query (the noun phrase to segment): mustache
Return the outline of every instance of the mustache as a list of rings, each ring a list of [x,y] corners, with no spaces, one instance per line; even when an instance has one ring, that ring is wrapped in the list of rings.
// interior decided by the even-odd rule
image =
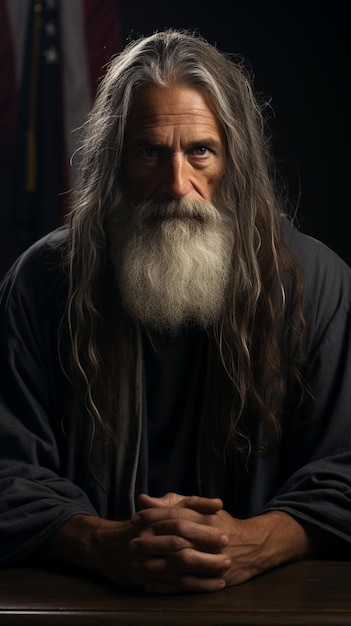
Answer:
[[[220,213],[216,207],[210,202],[203,200],[195,200],[182,199],[178,200],[174,200],[158,202],[152,201],[146,201],[133,208],[137,222],[141,224],[156,225],[160,222],[170,219],[189,220],[193,222],[197,222],[204,225],[218,222],[220,218]]]

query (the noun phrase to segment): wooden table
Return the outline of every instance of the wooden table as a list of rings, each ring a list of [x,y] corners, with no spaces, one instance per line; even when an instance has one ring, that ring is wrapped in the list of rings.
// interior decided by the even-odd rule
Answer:
[[[165,596],[152,596],[119,590],[103,580],[85,575],[81,572],[61,569],[51,570],[26,567],[0,570],[0,625],[65,626],[93,626],[160,624],[164,626],[179,624],[183,626],[194,625],[280,625],[351,625],[351,562],[323,561],[306,561],[285,565],[241,585],[211,594],[200,594]]]

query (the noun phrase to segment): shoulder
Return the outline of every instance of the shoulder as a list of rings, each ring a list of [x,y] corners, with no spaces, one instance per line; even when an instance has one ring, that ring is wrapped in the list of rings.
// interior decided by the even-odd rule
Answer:
[[[304,297],[309,324],[313,334],[319,337],[324,336],[329,338],[336,333],[344,333],[348,325],[347,321],[350,317],[351,305],[351,268],[332,250],[320,241],[299,231],[287,218],[283,218],[283,231],[285,240],[302,273],[304,281]]]
[[[341,288],[344,293],[345,297],[350,299],[351,293],[351,268],[332,250],[322,242],[300,231],[288,218],[284,217],[282,221],[283,234],[286,242],[301,270],[305,280],[306,285],[315,290],[322,289],[328,286],[333,292]]]
[[[43,304],[45,300],[56,297],[58,288],[66,283],[64,261],[68,237],[68,228],[64,226],[53,231],[37,241],[21,254],[9,270],[0,285],[0,299],[2,308],[15,304],[25,306],[26,302],[30,300],[32,305],[36,302]]]
[[[65,253],[68,237],[68,229],[65,225],[51,232],[35,242],[19,256],[8,272],[10,276],[14,277],[19,273],[29,271],[40,266],[48,268],[51,265],[55,265],[61,261]]]

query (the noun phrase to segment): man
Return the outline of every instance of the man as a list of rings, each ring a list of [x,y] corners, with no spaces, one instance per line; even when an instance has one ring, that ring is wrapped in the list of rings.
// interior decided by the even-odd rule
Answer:
[[[0,443],[0,555],[3,566],[26,559],[62,560],[98,572],[112,581],[154,593],[186,591],[214,591],[239,583],[289,560],[330,554],[351,544],[350,314],[351,270],[322,244],[298,232],[284,215],[274,190],[261,113],[244,70],[197,35],[169,30],[133,42],[112,61],[87,124],[80,165],[81,172],[68,225],[40,240],[18,260],[2,284],[2,402]]]

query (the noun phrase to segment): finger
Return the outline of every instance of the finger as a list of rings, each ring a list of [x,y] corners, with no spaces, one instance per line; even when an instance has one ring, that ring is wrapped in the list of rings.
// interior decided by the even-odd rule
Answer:
[[[167,551],[171,551],[181,549],[192,546],[200,547],[206,551],[217,551],[221,550],[227,546],[229,542],[229,537],[219,529],[186,520],[164,520],[154,524],[140,533],[137,537],[133,538],[130,545],[133,546],[135,551],[153,552],[161,546],[168,547]]]
[[[223,578],[198,577],[188,576],[181,576],[177,581],[170,582],[160,581],[153,581],[147,584],[144,588],[144,592],[151,594],[172,594],[181,592],[198,593],[206,593],[219,591],[226,586],[226,582]]]
[[[132,559],[132,565],[133,569],[151,575],[151,577],[157,576],[162,577],[162,580],[167,580],[167,576],[174,575],[187,574],[196,576],[215,577],[222,577],[230,567],[231,561],[227,556],[220,554],[211,554],[202,552],[189,548],[180,551],[171,553],[163,557],[137,557]]]
[[[221,499],[217,498],[207,498],[199,496],[182,496],[182,495],[170,492],[160,498],[153,497],[146,494],[140,494],[138,499],[141,507],[145,509],[154,507],[158,508],[165,507],[176,507],[189,508],[204,514],[216,512],[223,508],[223,503]]]
[[[190,508],[182,507],[159,507],[157,508],[147,508],[139,511],[132,516],[132,524],[136,526],[145,526],[166,520],[187,520],[199,523],[215,526],[217,518],[216,517],[216,513],[202,513]]]
[[[180,536],[197,545],[201,545],[205,547],[209,550],[218,550],[223,548],[228,545],[229,537],[221,523],[220,526],[218,516],[209,514],[204,515],[190,509],[173,508],[169,509],[148,509],[141,511],[134,515],[131,521],[135,536],[141,537],[148,536],[148,534],[159,535],[175,535]]]
[[[187,496],[178,502],[177,507],[188,508],[203,514],[213,514],[222,509],[223,507],[223,501],[219,498],[208,498],[197,496]]]
[[[166,535],[156,536],[151,534],[147,534],[140,537],[132,539],[130,543],[130,550],[132,554],[160,556],[181,550],[186,548],[190,548],[194,547],[192,543],[183,537],[176,535]]]
[[[170,492],[161,497],[153,497],[147,494],[142,493],[138,497],[139,504],[142,508],[155,507],[170,507],[177,506],[180,501],[184,499],[185,496],[176,493]]]

